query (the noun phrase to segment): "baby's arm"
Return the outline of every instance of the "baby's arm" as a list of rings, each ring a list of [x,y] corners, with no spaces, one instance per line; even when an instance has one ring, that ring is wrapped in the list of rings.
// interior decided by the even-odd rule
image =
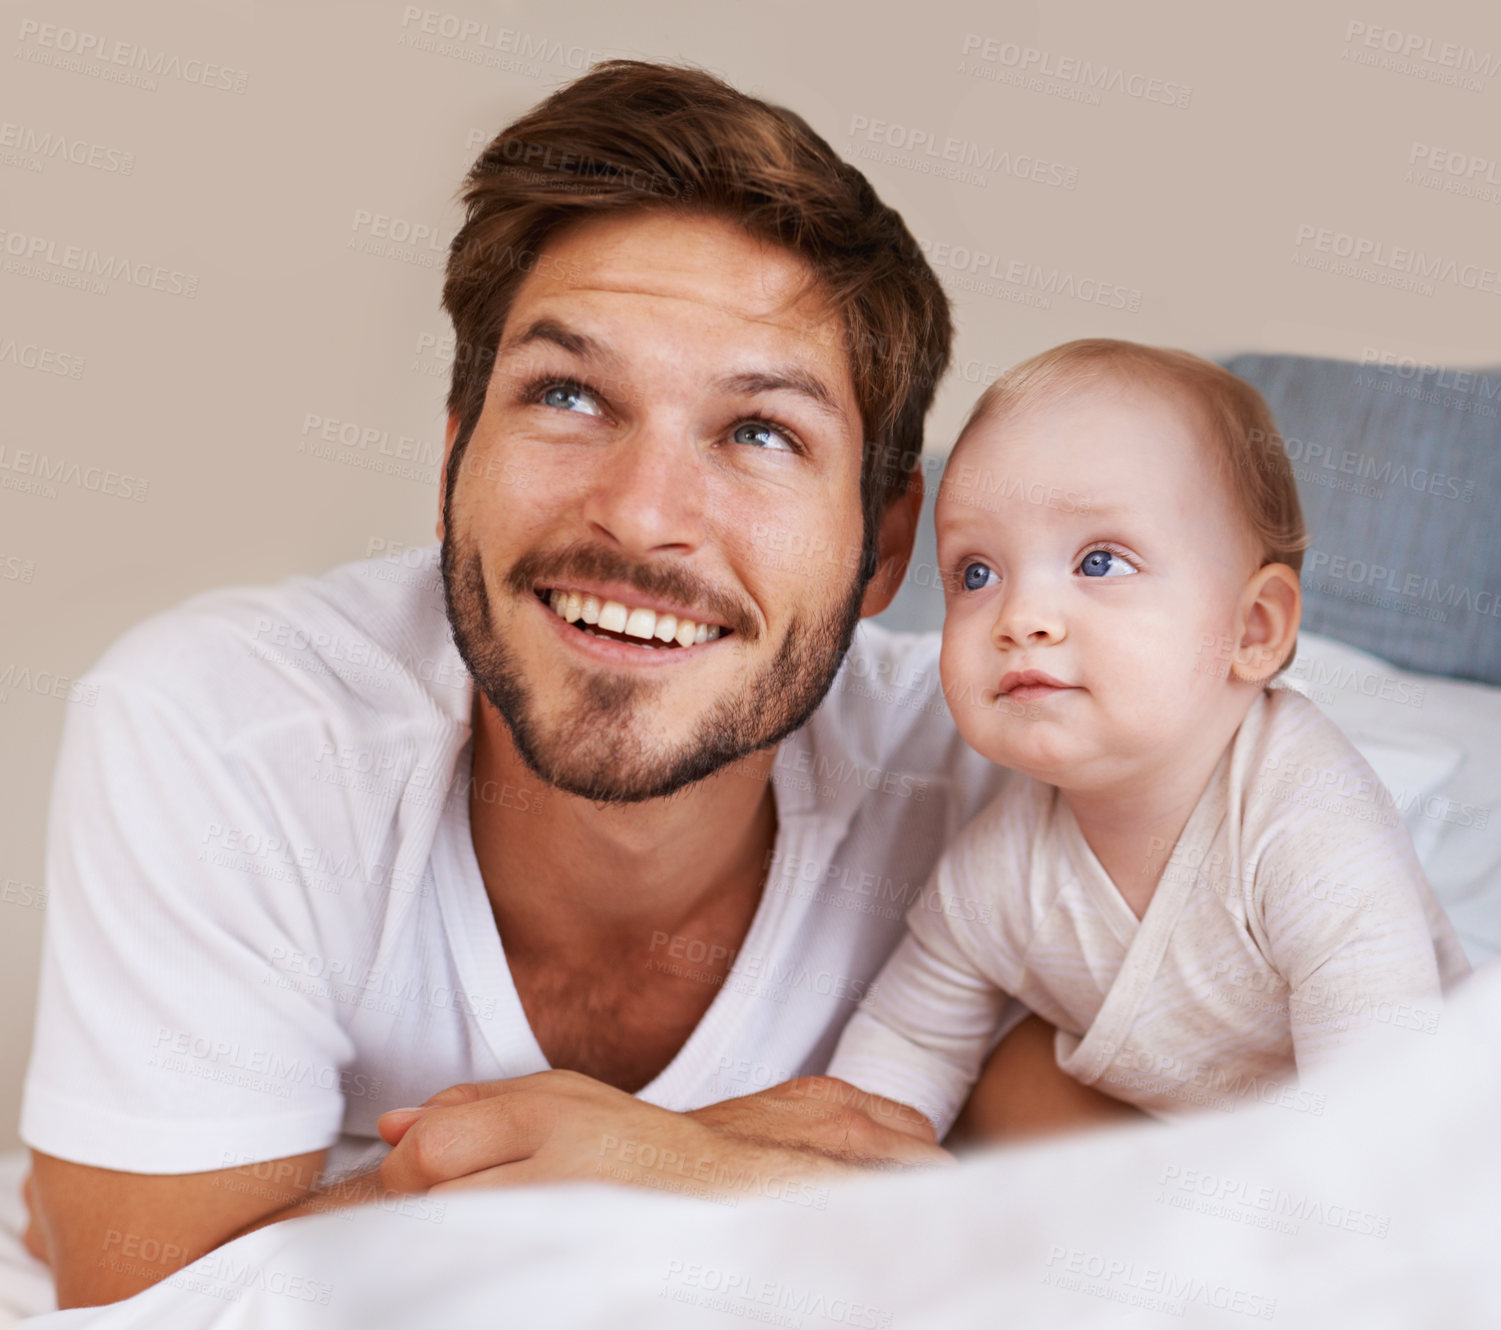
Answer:
[[[914,1107],[930,1119],[941,1141],[958,1114],[998,1033],[1003,1033],[1002,1014],[1010,1000],[996,978],[1006,963],[992,925],[991,893],[978,892],[966,879],[971,858],[962,839],[942,857],[923,893],[907,915],[907,932],[844,1030],[827,1073],[866,1090]],[[1017,1021],[1027,1014],[1019,1003],[1010,1002]]]
[[[1325,1064],[1349,1046],[1381,1040],[1400,1041],[1414,1033],[1431,1033],[1437,1028],[1445,988],[1469,968],[1423,874],[1405,828],[1393,813],[1390,827],[1369,821],[1324,828],[1318,855],[1298,838],[1289,838],[1262,860],[1256,876],[1265,879],[1260,914],[1270,961],[1290,986],[1289,1012],[1295,1057],[1300,1077]]]

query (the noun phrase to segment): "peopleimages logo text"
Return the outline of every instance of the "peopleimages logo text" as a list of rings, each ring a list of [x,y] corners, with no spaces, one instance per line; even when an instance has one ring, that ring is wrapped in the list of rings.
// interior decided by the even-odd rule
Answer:
[[[1329,255],[1356,265],[1362,264],[1428,280],[1453,283],[1466,289],[1501,295],[1501,267],[1461,261],[1442,255],[1434,255],[1409,246],[1389,244],[1383,240],[1305,223],[1297,226],[1295,242],[1300,249],[1307,244],[1314,253]]]
[[[976,72],[987,67],[1009,71],[1016,75],[1050,79],[1087,90],[1113,92],[1139,100],[1186,109],[1194,92],[1191,86],[1070,55],[1061,55],[1035,47],[968,32],[962,39],[961,56],[976,63],[973,70],[961,64],[961,72]]]

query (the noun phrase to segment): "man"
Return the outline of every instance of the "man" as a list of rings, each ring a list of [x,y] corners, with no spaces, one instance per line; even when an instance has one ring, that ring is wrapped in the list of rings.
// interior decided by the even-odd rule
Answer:
[[[900,219],[799,119],[698,72],[617,61],[594,69],[500,134],[470,172],[443,295],[457,332],[441,506],[441,580],[369,561],[267,589],[207,593],[128,632],[94,667],[100,702],[64,734],[49,829],[49,914],[37,1032],[21,1130],[34,1155],[35,1245],[51,1258],[62,1306],[123,1298],[243,1231],[314,1209],[433,1189],[588,1175],[651,1182],[641,1142],[692,1160],[694,1177],[752,1185],[849,1160],[909,1163],[943,1157],[917,1115],[818,1079],[830,1049],[886,954],[944,841],[992,796],[1002,778],[962,745],[938,695],[935,641],[854,628],[896,594],[918,521],[923,420],[950,350],[945,296]],[[991,1075],[989,1119],[1018,1121],[1017,1076]],[[1048,1066],[1036,1029],[996,1058]],[[117,1234],[144,1236],[122,1260]],[[1079,1092],[1069,1112],[1100,1112]]]

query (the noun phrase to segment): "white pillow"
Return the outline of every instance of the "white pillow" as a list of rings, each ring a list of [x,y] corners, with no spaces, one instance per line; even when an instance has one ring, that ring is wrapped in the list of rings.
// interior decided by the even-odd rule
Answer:
[[[1501,957],[1501,688],[1404,671],[1370,654],[1326,637],[1302,632],[1295,661],[1280,679],[1318,704],[1361,751],[1392,794],[1408,828],[1429,881],[1450,916],[1472,965]]]

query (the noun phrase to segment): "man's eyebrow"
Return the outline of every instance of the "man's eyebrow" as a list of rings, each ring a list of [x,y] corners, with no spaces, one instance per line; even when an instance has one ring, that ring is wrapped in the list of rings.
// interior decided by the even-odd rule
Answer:
[[[498,351],[498,356],[537,342],[549,343],[581,359],[598,360],[610,358],[603,344],[588,335],[569,328],[552,318],[543,317],[532,322],[522,331],[506,338]]]
[[[837,419],[843,419],[844,414],[830,389],[816,376],[800,366],[788,365],[763,370],[742,372],[721,378],[716,385],[721,391],[744,394],[780,391],[794,392],[804,397],[826,414]]]

